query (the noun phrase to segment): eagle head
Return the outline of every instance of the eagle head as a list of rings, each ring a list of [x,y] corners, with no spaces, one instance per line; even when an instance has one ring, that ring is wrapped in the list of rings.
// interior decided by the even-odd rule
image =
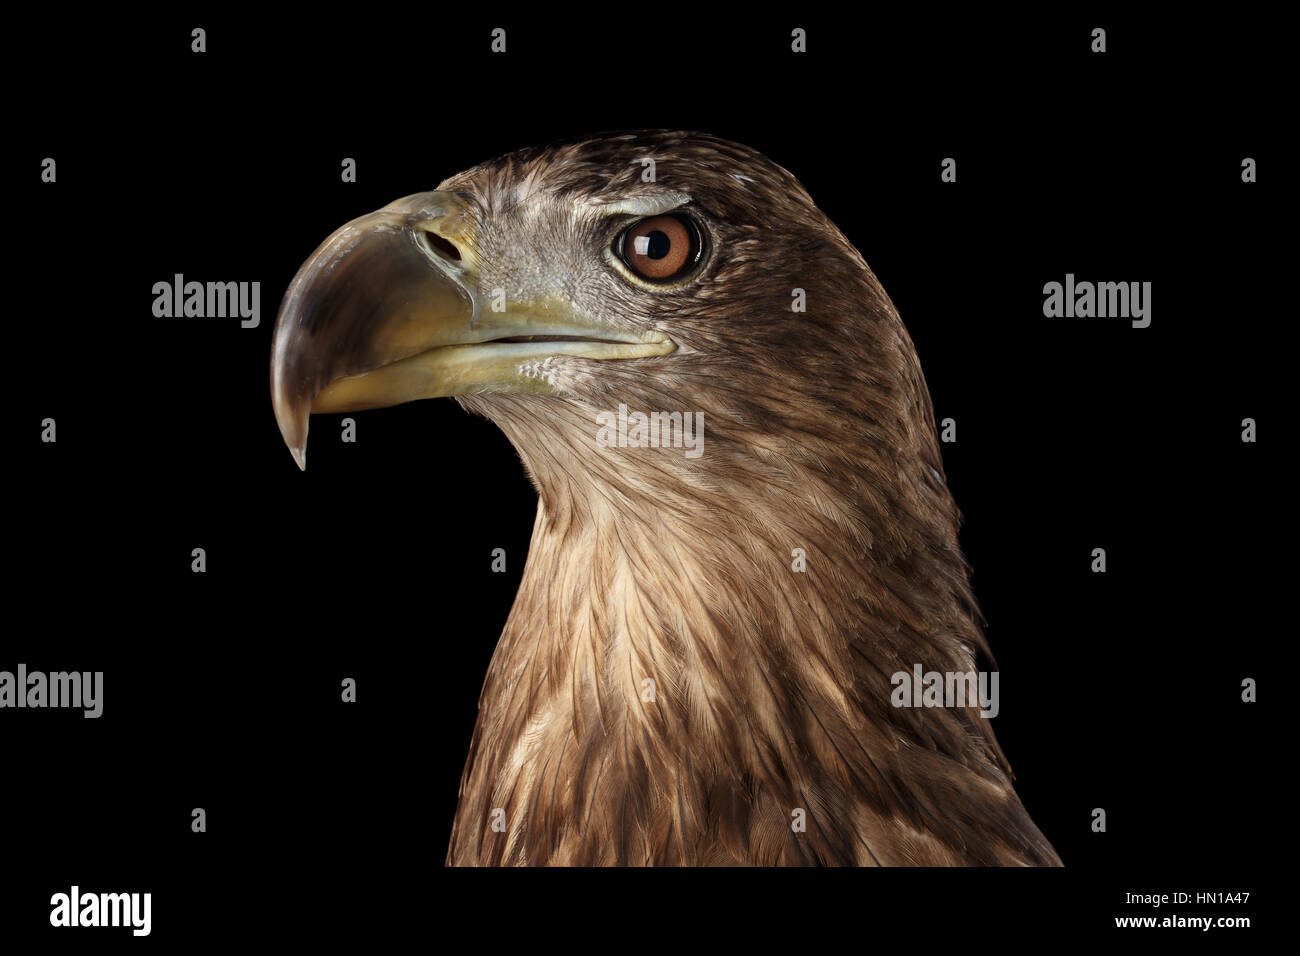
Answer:
[[[271,377],[274,411],[288,446],[304,468],[309,416],[449,396],[499,425],[518,451],[540,495],[525,576],[485,683],[448,857],[451,863],[1059,863],[1015,796],[1005,761],[977,703],[933,710],[891,704],[892,675],[911,671],[970,672],[985,641],[957,537],[958,513],[945,483],[928,392],[907,331],[871,269],[790,173],[752,149],[699,133],[650,131],[601,136],[522,150],[464,172],[339,228],[303,265],[286,293],[274,335]]]

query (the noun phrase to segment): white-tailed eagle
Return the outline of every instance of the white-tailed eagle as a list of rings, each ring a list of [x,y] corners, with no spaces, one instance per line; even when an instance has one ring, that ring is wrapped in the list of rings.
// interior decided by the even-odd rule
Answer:
[[[446,395],[498,424],[518,451],[540,497],[521,587],[485,679],[447,858],[449,864],[624,864],[1059,865],[1057,856],[1016,797],[1007,764],[977,701],[941,707],[897,706],[895,674],[972,674],[985,640],[957,535],[959,515],[945,482],[927,387],[906,329],[867,263],[790,174],[753,150],[700,133],[654,131],[600,136],[511,153],[342,226],[303,266],[287,292],[275,331],[271,374],[274,409],[287,445],[304,468],[309,413],[363,409]]]

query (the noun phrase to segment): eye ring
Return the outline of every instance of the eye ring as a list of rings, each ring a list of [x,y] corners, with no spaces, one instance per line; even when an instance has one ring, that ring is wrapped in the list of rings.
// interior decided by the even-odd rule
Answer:
[[[633,222],[620,232],[614,244],[614,250],[619,260],[638,281],[659,286],[678,284],[695,271],[704,258],[704,234],[693,218],[681,213],[669,213],[645,218]]]

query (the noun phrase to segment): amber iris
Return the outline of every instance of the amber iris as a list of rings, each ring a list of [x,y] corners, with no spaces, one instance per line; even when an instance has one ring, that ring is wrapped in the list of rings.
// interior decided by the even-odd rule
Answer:
[[[619,248],[622,259],[637,276],[655,282],[670,280],[688,272],[698,260],[700,249],[699,237],[695,226],[683,216],[663,215],[644,219],[632,225],[622,234]]]

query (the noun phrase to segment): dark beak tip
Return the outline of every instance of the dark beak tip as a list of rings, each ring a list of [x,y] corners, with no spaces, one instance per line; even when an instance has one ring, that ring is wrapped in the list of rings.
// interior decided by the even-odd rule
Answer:
[[[306,471],[306,449],[311,402],[293,398],[279,387],[280,383],[273,381],[272,390],[273,408],[277,426],[282,438],[300,469]]]

